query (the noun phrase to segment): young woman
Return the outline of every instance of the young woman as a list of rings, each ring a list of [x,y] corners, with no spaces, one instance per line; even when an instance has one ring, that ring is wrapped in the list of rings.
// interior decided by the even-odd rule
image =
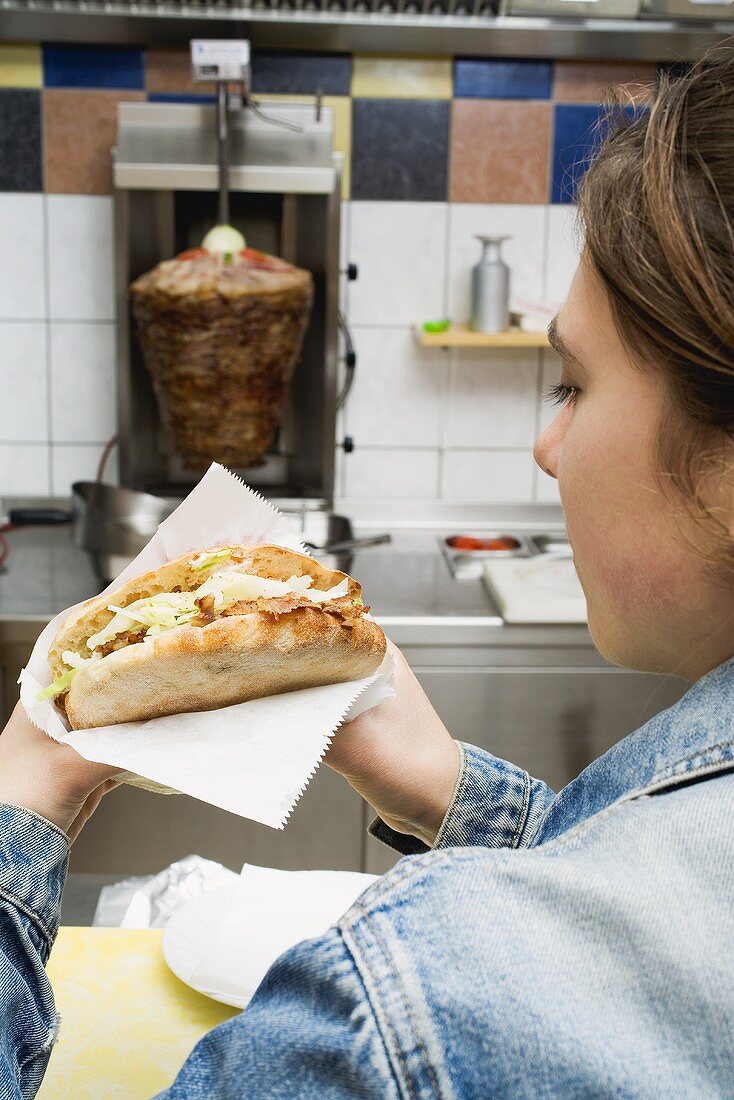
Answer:
[[[694,684],[681,702],[614,747],[558,795],[511,764],[451,738],[397,652],[397,696],[348,725],[337,738],[328,760],[377,810],[376,834],[410,857],[373,885],[331,931],[286,953],[272,968],[247,1010],[200,1041],[167,1094],[167,1098],[256,1097],[487,1098],[722,1097],[734,1092],[734,458],[734,55],[730,50],[706,58],[685,78],[663,82],[649,114],[626,120],[610,137],[584,181],[580,199],[586,243],[578,274],[550,334],[563,362],[559,414],[535,445],[537,461],[559,484],[594,641],[605,656],[623,666],[685,676]],[[69,844],[114,777],[44,738],[16,711],[0,741],[0,936],[2,1096],[32,1096],[42,1076],[57,1029],[52,993],[43,968],[54,938]]]

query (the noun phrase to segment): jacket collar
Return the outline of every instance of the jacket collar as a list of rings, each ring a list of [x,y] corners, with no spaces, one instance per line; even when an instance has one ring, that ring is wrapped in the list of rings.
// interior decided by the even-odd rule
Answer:
[[[621,799],[660,791],[680,784],[698,780],[734,767],[734,657],[696,682],[674,706],[662,712],[613,747],[589,766],[557,796],[541,822],[532,844],[544,843]]]

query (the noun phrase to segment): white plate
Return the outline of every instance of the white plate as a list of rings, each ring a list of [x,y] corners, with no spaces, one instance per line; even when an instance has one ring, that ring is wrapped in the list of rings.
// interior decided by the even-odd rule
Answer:
[[[222,1003],[243,1009],[249,1002],[255,991],[242,991],[239,995],[232,992],[202,987],[193,977],[200,963],[214,927],[224,909],[234,903],[239,883],[235,882],[203,894],[191,900],[171,917],[163,931],[162,948],[165,961],[173,973],[186,984],[203,994]]]
[[[246,1006],[270,967],[283,953],[304,940],[322,935],[375,880],[375,876],[356,872],[326,871],[287,871],[246,865],[237,881],[210,891],[190,901],[169,920],[163,934],[163,955],[171,970],[188,985],[213,999],[241,1008]]]

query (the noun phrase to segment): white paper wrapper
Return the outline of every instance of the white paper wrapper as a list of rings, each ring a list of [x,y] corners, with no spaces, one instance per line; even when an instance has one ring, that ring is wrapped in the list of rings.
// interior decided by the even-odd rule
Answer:
[[[253,995],[272,963],[282,954],[297,943],[324,934],[378,877],[364,873],[332,871],[285,871],[245,864],[231,905],[225,906],[212,928],[207,928],[203,950],[191,976],[191,983],[196,988],[237,1004],[245,1004]]]
[[[36,695],[52,681],[46,655],[59,626],[73,608],[68,608],[49,623],[37,640],[27,666],[20,675],[21,701],[31,720],[54,739],[67,743],[86,759],[113,765],[131,773],[127,780],[152,789],[180,791],[229,811],[281,829],[315,771],[339,725],[393,694],[391,660],[388,656],[378,673],[367,679],[268,697],[209,712],[200,712],[72,732],[59,710],[50,700],[38,702]],[[306,552],[288,519],[224,468],[214,463],[193,491],[160,526],[148,545],[105,591],[115,591],[124,581],[185,553],[221,543],[257,545],[271,543]]]

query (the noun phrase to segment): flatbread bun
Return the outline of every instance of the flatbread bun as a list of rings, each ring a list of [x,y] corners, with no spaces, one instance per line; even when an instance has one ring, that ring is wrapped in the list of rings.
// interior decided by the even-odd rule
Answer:
[[[218,708],[277,693],[363,678],[375,672],[385,656],[386,640],[381,630],[353,603],[361,597],[361,585],[348,577],[348,596],[320,605],[299,606],[285,611],[259,610],[224,616],[200,626],[186,625],[114,651],[76,673],[63,704],[72,728],[79,729]],[[192,568],[199,551],[182,556],[126,583],[118,591],[93,598],[67,618],[59,630],[48,654],[54,679],[66,668],[61,656],[67,650],[88,657],[87,639],[104,628],[114,616],[107,606],[123,607],[139,599],[165,592],[195,590],[208,576],[224,567],[222,561],[205,569]],[[312,576],[314,589],[330,590],[348,575],[325,567],[306,555],[277,546],[238,547],[246,572],[285,581],[295,574]]]

